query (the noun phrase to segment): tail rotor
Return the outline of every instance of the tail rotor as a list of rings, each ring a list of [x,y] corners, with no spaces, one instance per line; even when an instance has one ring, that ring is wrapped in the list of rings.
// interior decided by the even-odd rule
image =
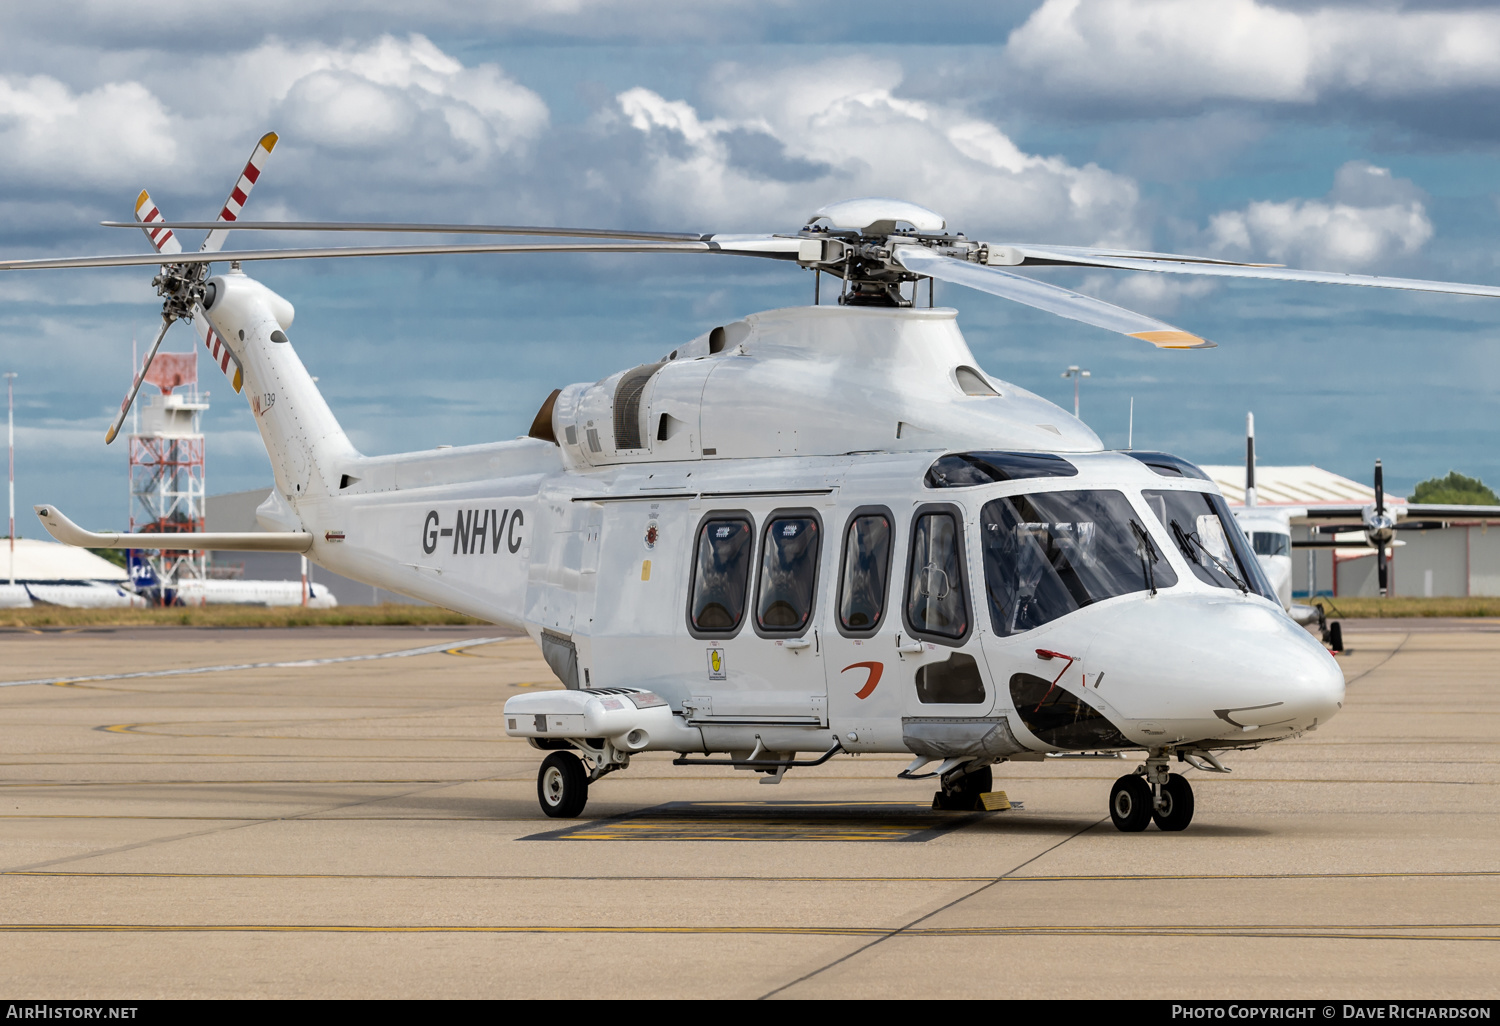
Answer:
[[[201,314],[202,287],[209,275],[209,264],[165,262],[152,282],[163,299],[162,323],[135,378],[105,436],[106,445],[114,441],[137,396],[165,336],[174,321],[183,320],[193,323],[201,340],[223,372],[229,377],[236,393],[243,387],[243,373],[238,360]],[[213,253],[221,250],[278,139],[276,133],[266,133],[258,142],[250,158],[231,191],[215,223],[227,225],[209,230],[200,248],[199,253]],[[136,200],[135,218],[158,253],[169,258],[182,252],[182,245],[170,228],[163,226],[164,218],[147,191],[143,190]]]

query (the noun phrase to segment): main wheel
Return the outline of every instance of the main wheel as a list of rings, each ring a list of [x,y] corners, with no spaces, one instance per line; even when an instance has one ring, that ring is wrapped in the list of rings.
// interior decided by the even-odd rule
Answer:
[[[933,808],[954,811],[972,811],[982,808],[980,796],[993,788],[993,776],[991,767],[987,765],[958,779],[956,786],[952,791],[939,790],[934,797]]]
[[[588,778],[581,760],[570,752],[559,751],[551,754],[543,762],[539,770],[537,785],[538,798],[543,812],[549,817],[560,818],[572,818],[580,814],[586,805],[588,794]]]
[[[1194,812],[1194,797],[1190,784],[1183,776],[1174,773],[1169,775],[1166,783],[1162,788],[1161,799],[1161,808],[1153,810],[1152,817],[1158,828],[1164,831],[1182,831],[1191,823]]]
[[[1133,774],[1120,777],[1112,787],[1109,804],[1111,818],[1117,829],[1123,832],[1138,832],[1144,830],[1151,821],[1153,796],[1150,787],[1141,776]]]

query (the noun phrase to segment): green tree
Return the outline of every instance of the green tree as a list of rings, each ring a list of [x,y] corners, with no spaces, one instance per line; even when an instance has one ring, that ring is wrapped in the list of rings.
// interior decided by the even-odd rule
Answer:
[[[87,550],[122,568],[128,569],[126,550],[111,548],[106,549],[91,549]]]
[[[1500,505],[1500,500],[1495,491],[1476,478],[1470,478],[1453,470],[1445,477],[1429,479],[1418,484],[1411,498],[1411,502],[1455,505]]]

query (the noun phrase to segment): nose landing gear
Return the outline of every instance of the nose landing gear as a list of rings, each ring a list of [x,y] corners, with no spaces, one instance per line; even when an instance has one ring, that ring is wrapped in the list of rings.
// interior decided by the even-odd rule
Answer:
[[[1112,787],[1109,806],[1111,818],[1117,829],[1123,832],[1140,832],[1153,820],[1162,831],[1182,831],[1190,824],[1194,813],[1194,796],[1189,782],[1180,774],[1169,773],[1166,750],[1152,751],[1146,761],[1136,772],[1119,778]]]

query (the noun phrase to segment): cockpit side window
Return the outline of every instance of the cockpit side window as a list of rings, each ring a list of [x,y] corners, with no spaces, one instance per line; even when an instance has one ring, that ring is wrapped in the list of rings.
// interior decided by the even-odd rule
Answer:
[[[1280,604],[1276,594],[1266,579],[1245,535],[1221,496],[1202,492],[1174,490],[1147,490],[1142,493],[1147,504],[1153,511],[1198,579],[1212,586],[1255,593]]]
[[[754,531],[748,515],[712,515],[704,520],[699,530],[693,581],[689,601],[689,624],[695,633],[716,636],[730,636],[739,629],[744,616],[753,551]]]
[[[867,508],[855,511],[847,526],[844,540],[838,597],[837,627],[845,636],[862,637],[873,635],[881,625],[887,596],[892,552],[893,518],[887,509]]]
[[[1095,602],[1129,593],[1157,590],[1175,585],[1178,578],[1125,495],[1118,491],[1047,491],[995,499],[983,506],[980,521],[987,597],[994,633],[1007,637],[1037,627]]]
[[[777,512],[767,520],[762,541],[760,570],[758,577],[755,628],[762,634],[799,634],[805,630],[811,618],[815,592],[821,540],[820,522],[815,513]]]
[[[970,631],[969,608],[962,542],[961,515],[952,507],[925,507],[918,510],[913,522],[904,613],[907,627],[913,634],[951,643],[964,640]]]
[[[1288,535],[1277,532],[1256,531],[1252,533],[1252,545],[1256,556],[1290,556],[1290,539]]]

